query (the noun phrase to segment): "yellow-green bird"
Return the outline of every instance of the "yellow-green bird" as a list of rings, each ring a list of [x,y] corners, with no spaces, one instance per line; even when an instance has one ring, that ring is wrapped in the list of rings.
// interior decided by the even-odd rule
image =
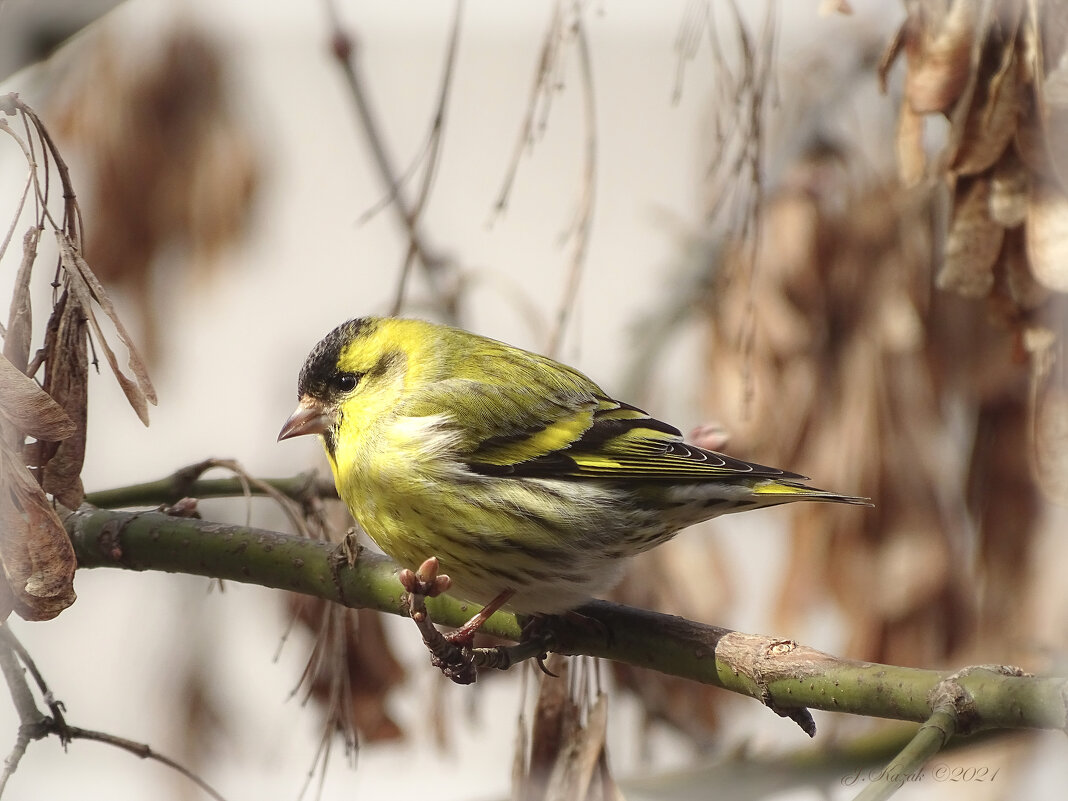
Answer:
[[[722,514],[801,500],[862,504],[869,501],[804,486],[801,475],[744,461],[684,443],[679,430],[628,404],[611,398],[585,375],[552,359],[452,327],[411,319],[363,317],[341,324],[314,347],[299,373],[297,409],[281,429],[279,440],[310,433],[321,436],[340,497],[369,536],[400,565],[415,571],[425,559],[436,555],[458,598],[524,613],[560,613],[610,589],[619,579],[626,559],[671,539],[680,529]]]

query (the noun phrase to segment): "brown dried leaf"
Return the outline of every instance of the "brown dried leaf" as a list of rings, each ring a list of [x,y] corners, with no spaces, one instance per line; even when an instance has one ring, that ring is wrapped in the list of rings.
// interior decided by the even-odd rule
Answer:
[[[1053,173],[1060,181],[1062,188],[1068,189],[1068,60],[1063,54],[1055,66],[1038,84],[1035,91],[1035,102],[1038,112],[1037,124],[1042,132],[1043,148],[1038,167],[1049,167],[1041,171],[1043,175]]]
[[[514,774],[513,797],[525,801],[583,801],[594,797],[608,801],[621,801],[622,797],[608,769],[606,757],[607,696],[601,692],[587,694],[578,689],[570,689],[567,677],[569,665],[565,658],[553,653],[548,660],[548,666],[557,676],[542,675],[530,738],[530,757],[525,760],[518,754]],[[519,747],[526,745],[521,737]]]
[[[1035,327],[1025,331],[1023,340],[1025,349],[1030,353],[1032,364],[1031,389],[1031,410],[1033,467],[1032,473],[1045,494],[1057,503],[1068,504],[1068,392],[1055,379],[1052,371],[1060,348],[1055,334],[1047,328]]]
[[[0,559],[11,592],[15,611],[26,620],[45,620],[53,618],[74,601],[73,579],[76,566],[74,551],[68,536],[44,491],[35,481],[18,456],[6,447],[0,446]]]
[[[1009,148],[997,162],[991,175],[990,192],[990,217],[997,223],[1007,228],[1016,227],[1025,221],[1031,185],[1031,175],[1016,153],[1015,148]]]
[[[595,770],[604,758],[607,723],[607,695],[599,692],[587,714],[584,727],[576,718],[567,728],[567,738],[558,754],[546,793],[546,798],[561,801],[584,801],[592,797],[605,798],[604,791],[594,793]]]
[[[130,404],[144,424],[148,425],[148,403],[156,405],[156,396],[145,365],[105,291],[67,234],[57,230],[56,235],[64,268],[70,279],[70,288],[74,297],[78,299],[96,335],[98,343]],[[94,303],[101,308],[115,327],[118,338],[128,350],[128,366],[133,376],[132,380],[120,369],[115,355],[107,342],[92,310]]]
[[[970,78],[978,8],[974,0],[954,0],[940,20],[924,19],[918,14],[911,14],[906,24],[906,50],[909,66],[905,84],[905,96],[913,111],[920,114],[946,111],[960,96]],[[922,11],[928,14],[935,10],[932,4],[926,4]]]
[[[5,622],[16,607],[15,597],[5,574],[0,569],[0,623]]]
[[[60,405],[33,380],[20,371],[4,356],[0,354],[0,430],[5,430],[5,442],[9,433],[18,434],[8,444],[16,448],[21,445],[21,438],[27,435],[41,440],[56,441],[62,440],[75,433],[75,425]]]
[[[64,293],[53,310],[53,317],[49,325],[50,335],[46,343],[46,355],[44,389],[63,410],[74,425],[76,432],[57,444],[38,442],[34,464],[42,468],[41,486],[69,508],[76,508],[85,496],[80,476],[84,459],[87,427],[88,375],[87,337],[85,317],[80,305],[71,295]]]
[[[961,180],[957,183],[952,219],[945,243],[943,265],[937,277],[937,287],[969,297],[983,297],[989,293],[994,283],[993,267],[1001,250],[1005,229],[991,221],[989,207],[989,180],[984,177]]]
[[[1018,126],[1024,89],[1014,39],[1002,44],[1001,59],[994,75],[980,74],[966,116],[956,124],[962,124],[951,166],[957,174],[972,175],[985,171],[998,160],[1015,134]]]
[[[924,127],[923,115],[915,112],[907,101],[903,100],[900,107],[895,143],[900,179],[905,187],[915,186],[923,180],[926,170],[926,154],[923,143]]]
[[[540,677],[540,687],[531,730],[528,776],[537,783],[547,781],[556,757],[562,747],[570,703],[567,686],[568,663],[566,659],[556,654],[551,654],[546,666],[557,678],[546,674]]]
[[[1048,181],[1039,181],[1030,195],[1026,224],[1027,253],[1035,279],[1048,289],[1068,293],[1068,196],[1056,185]]]
[[[4,339],[3,355],[21,372],[25,372],[29,358],[32,330],[32,311],[30,297],[30,281],[41,229],[36,226],[31,226],[23,238],[23,258],[16,276],[9,312],[7,329]]]
[[[1035,280],[1026,254],[1026,237],[1022,228],[1006,230],[1005,241],[999,261],[1005,277],[1005,288],[1008,293],[1008,299],[1013,304],[1012,316],[1017,317],[1019,311],[1030,311],[1036,309],[1048,300],[1050,292]]]

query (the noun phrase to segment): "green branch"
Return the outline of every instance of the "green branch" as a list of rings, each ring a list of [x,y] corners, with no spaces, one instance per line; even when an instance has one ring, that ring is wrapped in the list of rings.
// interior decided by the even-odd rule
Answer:
[[[332,480],[324,480],[314,471],[285,478],[257,479],[254,483],[241,476],[219,479],[203,479],[199,476],[207,469],[218,466],[217,460],[209,460],[182,469],[164,478],[153,481],[89,493],[85,497],[86,502],[96,507],[110,509],[130,507],[157,506],[161,504],[174,504],[186,497],[205,498],[230,498],[251,495],[265,496],[269,488],[300,503],[310,497],[337,497]]]
[[[578,610],[599,625],[561,619],[553,628],[556,651],[567,654],[588,654],[679,676],[751,696],[779,712],[797,719],[797,711],[807,708],[923,722],[946,703],[946,686],[950,686],[959,734],[989,729],[1030,728],[1065,728],[1068,679],[1026,676],[1015,670],[976,668],[953,674],[840,659],[792,641],[748,634],[597,600]],[[352,606],[406,615],[402,588],[395,574],[397,567],[383,556],[362,552],[351,568],[332,545],[264,530],[172,517],[154,512],[115,512],[86,506],[65,516],[65,525],[74,543],[80,568],[107,567],[187,573],[293,591]],[[474,609],[446,595],[426,600],[432,617],[442,625],[457,626],[469,619]],[[509,640],[519,640],[521,628],[514,614],[498,612],[484,625],[484,632]]]

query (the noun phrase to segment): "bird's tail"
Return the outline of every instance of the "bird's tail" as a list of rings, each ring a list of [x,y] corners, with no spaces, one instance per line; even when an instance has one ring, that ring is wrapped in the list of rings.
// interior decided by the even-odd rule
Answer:
[[[797,501],[829,502],[868,506],[874,506],[870,498],[844,495],[827,491],[791,481],[769,480],[756,484],[752,489],[753,494],[759,497],[761,501],[768,505]]]

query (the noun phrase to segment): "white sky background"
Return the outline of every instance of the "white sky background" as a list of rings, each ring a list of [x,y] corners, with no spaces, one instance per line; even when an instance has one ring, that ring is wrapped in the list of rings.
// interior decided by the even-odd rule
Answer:
[[[107,374],[91,379],[90,431],[84,476],[89,490],[159,477],[208,456],[235,457],[256,475],[286,475],[324,464],[316,442],[275,443],[275,435],[294,404],[296,374],[310,347],[338,321],[388,310],[405,244],[389,211],[358,227],[355,220],[382,197],[337,68],[326,50],[326,24],[320,3],[130,0],[110,20],[152,47],[157,24],[171,20],[179,8],[226,44],[240,101],[263,151],[267,175],[249,245],[231,254],[213,281],[198,287],[176,274],[159,290],[165,361],[154,377],[160,400],[148,429],[141,427]],[[272,592],[235,585],[209,594],[205,580],[117,571],[84,571],[75,580],[80,600],[53,623],[16,626],[76,725],[113,732],[182,758],[166,719],[184,702],[177,681],[186,660],[204,659],[230,726],[210,747],[218,758],[202,774],[228,798],[296,798],[318,738],[318,715],[286,699],[303,665],[307,644],[293,640],[273,663],[285,616]],[[682,101],[671,105],[676,66],[673,46],[686,4],[613,0],[593,5],[586,19],[597,89],[599,176],[594,228],[577,304],[561,355],[613,392],[621,380],[634,346],[633,321],[665,292],[685,232],[700,229],[700,180],[707,154],[700,131],[713,75],[706,48],[688,69]],[[488,280],[467,297],[465,323],[473,330],[533,349],[544,348],[548,328],[531,329],[498,285],[509,284],[549,321],[562,293],[569,254],[559,243],[578,201],[583,143],[577,73],[570,69],[541,143],[523,160],[507,214],[487,226],[520,129],[551,3],[467,2],[440,170],[423,228],[430,242]],[[409,686],[397,694],[397,712],[413,736],[403,748],[364,748],[354,773],[335,752],[324,799],[423,796],[429,784],[437,801],[507,795],[518,701],[512,676],[472,689],[446,687],[446,701],[457,718],[450,751],[442,754],[412,724],[434,679],[413,626],[398,620],[397,647],[415,656]],[[365,75],[396,164],[404,166],[422,145],[436,98],[453,5],[435,0],[341,2],[342,19],[358,34]],[[51,741],[31,746],[8,790],[10,798],[130,799],[195,793],[170,771],[97,744],[75,742],[66,755]],[[631,398],[686,431],[701,422],[696,407],[697,336],[690,331],[664,357],[643,398]],[[786,2],[781,59],[807,40],[848,41],[842,34],[882,11],[876,30],[888,34],[902,12],[896,4],[860,3],[854,20],[818,18],[813,2]],[[747,565],[738,545],[730,555],[741,576],[779,563],[781,536],[769,527],[774,512],[762,520],[727,519],[712,532],[728,547],[738,535],[768,558]],[[805,744],[800,731],[749,701],[736,736],[789,749]],[[635,712],[618,702],[611,711],[611,754],[618,777],[636,773]],[[9,188],[24,181],[22,167],[0,151],[0,210],[8,221]],[[689,750],[666,735],[655,749],[665,764],[685,763]],[[37,80],[24,74],[3,82],[34,106]],[[0,753],[15,729],[8,703],[0,705]],[[730,624],[761,631],[759,603]],[[0,298],[8,297],[13,268],[0,271]],[[940,788],[925,784],[898,797],[914,800]],[[474,724],[463,715],[472,693],[479,696]],[[838,643],[830,632],[816,645],[832,651]],[[264,511],[253,522],[276,524]]]

